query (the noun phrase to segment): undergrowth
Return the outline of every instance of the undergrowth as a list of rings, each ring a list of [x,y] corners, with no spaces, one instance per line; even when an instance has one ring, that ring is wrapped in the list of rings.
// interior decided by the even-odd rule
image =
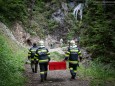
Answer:
[[[64,57],[65,56],[57,52],[51,52],[50,55],[51,60],[58,61],[64,60],[63,59]]]
[[[115,82],[115,70],[112,66],[111,68],[111,65],[105,65],[97,61],[93,61],[91,62],[86,62],[84,67],[83,65],[80,65],[79,69],[78,70],[80,77],[84,78],[88,78],[91,82],[90,81],[90,86],[114,86],[115,84],[114,80]],[[85,66],[87,65],[88,65],[90,66]]]
[[[18,46],[8,38],[6,36],[0,35],[0,86],[23,86],[24,84],[25,79],[22,75],[22,74],[24,70],[24,62],[23,62],[25,58],[23,57],[25,57],[25,53],[26,51],[22,48],[21,48]]]

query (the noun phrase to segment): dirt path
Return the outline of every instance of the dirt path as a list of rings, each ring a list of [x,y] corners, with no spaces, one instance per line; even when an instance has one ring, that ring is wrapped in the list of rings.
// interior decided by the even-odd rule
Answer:
[[[88,80],[84,80],[80,78],[75,79],[77,80],[71,81],[70,80],[70,75],[69,70],[60,70],[52,71],[48,71],[48,79],[47,77],[48,80],[43,83],[40,82],[39,67],[38,69],[38,73],[32,73],[30,67],[30,65],[29,64],[25,64],[25,75],[28,79],[25,86],[89,86],[89,81]]]
[[[61,54],[64,54],[64,50],[63,52],[62,48],[55,48],[53,49],[49,49],[49,52],[57,52]]]

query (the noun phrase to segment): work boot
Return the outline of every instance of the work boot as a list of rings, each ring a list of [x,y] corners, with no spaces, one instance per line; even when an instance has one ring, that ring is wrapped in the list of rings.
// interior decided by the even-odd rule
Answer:
[[[41,82],[44,82],[44,74],[41,74]]]
[[[35,73],[37,73],[37,70],[35,68]]]
[[[33,67],[32,70],[33,74],[35,72]]]
[[[71,76],[70,81],[76,80],[77,79],[73,76]]]
[[[47,80],[47,72],[44,77],[44,80]]]
[[[35,73],[37,73],[37,70],[38,64],[35,64]]]

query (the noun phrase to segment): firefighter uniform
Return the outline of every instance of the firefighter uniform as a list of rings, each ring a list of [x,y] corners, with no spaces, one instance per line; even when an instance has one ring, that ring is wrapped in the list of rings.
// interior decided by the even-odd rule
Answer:
[[[79,55],[81,58],[82,54],[81,56],[81,51],[79,50],[77,46],[72,46],[68,48],[68,50],[65,55],[65,60],[69,60],[69,67],[71,75],[72,76],[71,79],[75,79],[78,65],[79,65],[78,59]]]
[[[39,47],[36,51],[35,58],[37,58],[39,63],[40,69],[41,82],[44,82],[42,81],[46,80],[47,76],[47,72],[48,68],[46,67],[48,67],[48,63],[50,60],[49,53],[48,49],[47,49],[43,46],[41,47]]]
[[[37,48],[36,44],[35,46],[31,47],[29,50],[28,54],[28,58],[31,62],[31,68],[33,73],[37,73],[38,61],[38,60],[34,58]]]

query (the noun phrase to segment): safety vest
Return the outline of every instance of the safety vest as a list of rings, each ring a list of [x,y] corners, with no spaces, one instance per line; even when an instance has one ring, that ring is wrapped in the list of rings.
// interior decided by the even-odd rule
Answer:
[[[29,49],[28,55],[31,59],[34,58],[37,48],[38,47],[33,47]]]
[[[78,64],[78,56],[81,56],[81,51],[76,47],[72,47],[68,48],[68,50],[65,55],[67,58],[68,56],[69,62],[69,63],[76,64]]]
[[[40,47],[42,48],[38,48],[36,51],[35,58],[37,58],[39,62],[40,63],[44,63],[49,61],[49,54],[48,49],[44,48],[46,47]]]

